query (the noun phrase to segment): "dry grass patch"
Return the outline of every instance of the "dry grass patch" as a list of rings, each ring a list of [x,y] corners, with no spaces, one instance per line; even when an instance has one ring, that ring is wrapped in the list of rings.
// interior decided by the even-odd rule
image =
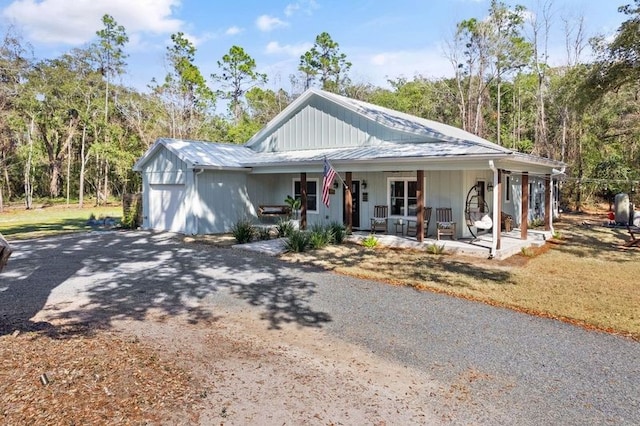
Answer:
[[[563,320],[584,326],[617,333],[640,339],[640,287],[638,283],[640,267],[640,250],[621,250],[620,245],[630,237],[624,228],[608,228],[603,226],[596,216],[569,216],[555,227],[564,237],[559,241],[547,244],[542,248],[501,261],[451,255],[432,255],[423,251],[388,249],[369,250],[354,244],[332,246],[322,250],[296,255],[288,254],[282,257],[290,261],[310,263],[344,274],[427,290],[436,291]]]
[[[182,420],[188,423],[197,421],[197,416],[187,413],[187,407],[200,397],[194,394],[189,375],[174,363],[167,360],[161,361],[159,355],[153,350],[134,339],[123,337],[111,332],[69,327],[1,336],[0,337],[0,418],[3,424],[164,424],[172,421],[179,412]]]

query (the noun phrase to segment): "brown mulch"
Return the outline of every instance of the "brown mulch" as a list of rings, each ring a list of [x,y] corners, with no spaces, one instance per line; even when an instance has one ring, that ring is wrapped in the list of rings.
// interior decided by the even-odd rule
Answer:
[[[188,373],[137,340],[111,331],[95,330],[85,327],[64,326],[57,328],[57,333],[39,331],[15,332],[0,336],[0,424],[144,424],[191,423],[197,421],[196,415],[188,410],[198,398],[193,392]]]

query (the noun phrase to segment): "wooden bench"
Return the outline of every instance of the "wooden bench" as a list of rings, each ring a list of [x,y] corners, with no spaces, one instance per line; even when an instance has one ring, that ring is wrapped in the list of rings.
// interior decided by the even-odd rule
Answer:
[[[291,208],[286,205],[261,205],[258,209],[258,217],[289,217],[291,214]]]

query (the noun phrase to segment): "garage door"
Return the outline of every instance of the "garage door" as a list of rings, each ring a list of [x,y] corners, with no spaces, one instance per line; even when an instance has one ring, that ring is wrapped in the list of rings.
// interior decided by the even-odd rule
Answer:
[[[151,184],[149,196],[149,210],[148,214],[149,222],[149,227],[156,230],[178,232],[184,232],[185,223],[184,210],[184,203],[185,185],[179,185]]]

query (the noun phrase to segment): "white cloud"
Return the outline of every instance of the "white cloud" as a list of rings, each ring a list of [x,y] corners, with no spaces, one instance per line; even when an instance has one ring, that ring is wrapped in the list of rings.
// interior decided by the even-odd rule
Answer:
[[[240,33],[244,30],[243,29],[239,27],[235,26],[230,26],[225,32],[225,34],[230,36],[239,34]]]
[[[307,14],[307,15],[311,15],[315,9],[319,7],[316,0],[300,0],[300,1],[288,4],[285,8],[284,11],[285,16],[289,17],[300,11]]]
[[[278,18],[267,15],[260,15],[256,21],[256,25],[260,31],[267,32],[271,31],[279,27],[285,27],[289,25],[288,23]]]
[[[23,27],[29,38],[36,42],[51,43],[61,43],[75,45],[84,43],[95,37],[95,32],[102,28],[102,16],[107,13],[114,17],[118,24],[124,26],[128,35],[147,32],[158,34],[177,32],[183,25],[182,21],[171,17],[174,8],[180,5],[181,0],[75,0],[72,5],[68,0],[15,0],[2,11],[2,16]]]
[[[350,73],[353,81],[366,81],[379,86],[386,86],[388,78],[394,79],[400,77],[412,78],[417,75],[433,78],[450,77],[454,74],[449,60],[443,56],[441,47],[435,46],[429,48],[413,50],[404,50],[384,52],[357,54],[349,58],[353,64]]]
[[[296,57],[301,55],[305,52],[312,48],[313,45],[310,43],[302,43],[291,45],[280,45],[278,41],[273,41],[268,43],[265,49],[265,54],[281,54]]]
[[[293,15],[298,9],[299,11],[300,5],[297,3],[292,3],[290,4],[289,4],[285,7],[284,12],[285,16],[289,17]]]

